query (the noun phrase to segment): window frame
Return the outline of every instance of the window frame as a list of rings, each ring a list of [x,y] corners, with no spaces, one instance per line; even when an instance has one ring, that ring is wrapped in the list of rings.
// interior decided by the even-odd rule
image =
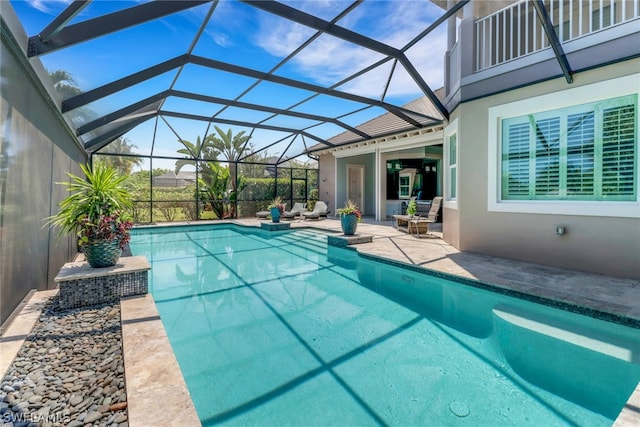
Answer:
[[[547,85],[547,94],[531,97],[521,95],[523,99],[489,107],[488,112],[488,187],[487,200],[488,212],[532,213],[631,218],[640,218],[640,196],[636,190],[636,201],[605,200],[505,200],[501,199],[502,171],[501,165],[502,157],[502,119],[523,116],[582,105],[635,94],[640,104],[640,90],[636,89],[640,73],[630,75],[568,89],[554,91],[553,85]],[[636,180],[640,180],[640,155],[636,155],[636,162],[634,170]],[[636,132],[640,133],[640,116],[636,103]],[[529,93],[524,89],[516,94]]]
[[[605,149],[607,145],[604,126],[606,113],[631,105],[634,109],[636,118],[638,111],[638,99],[636,95],[630,95],[533,114],[502,119],[501,170],[501,200],[582,200],[591,201],[614,200],[635,201],[638,197],[637,185],[638,179],[637,166],[634,171],[633,179],[632,194],[611,195],[606,192],[603,184],[605,173]],[[592,174],[590,179],[582,177],[581,181],[591,188],[589,193],[585,190],[572,192],[572,184],[579,174],[572,174],[571,164],[575,162],[578,153],[590,151]],[[591,145],[572,146],[570,138],[576,135],[575,131],[583,128],[572,127],[568,124],[579,116],[583,118],[578,124],[591,124]],[[513,186],[509,185],[510,170],[521,170],[519,176],[525,183]],[[638,128],[636,123],[633,138],[636,166],[638,144],[637,140]],[[510,150],[513,145],[523,149],[522,154],[517,156],[516,149]],[[540,167],[546,165],[548,173],[542,173]],[[541,143],[547,146],[545,156],[545,149],[540,147]],[[514,134],[514,138],[504,138],[508,135]],[[528,146],[528,151],[524,152],[523,146]]]
[[[442,175],[445,181],[443,190],[444,198],[444,206],[451,209],[458,209],[458,201],[460,194],[460,174],[459,167],[460,135],[458,127],[458,118],[454,118],[445,129],[444,133],[443,166],[443,171],[447,171]],[[455,137],[455,152],[451,153],[451,137]],[[455,175],[455,180],[452,179],[452,166],[454,167]]]
[[[448,161],[448,165],[449,184],[447,188],[448,191],[447,194],[449,200],[457,200],[457,183],[458,179],[457,172],[457,133],[452,133],[448,138],[448,146],[449,152]]]
[[[405,173],[399,173],[398,178],[398,199],[408,199],[411,197],[412,185],[411,173],[403,172]],[[408,184],[404,185],[402,184],[403,178],[406,178]],[[405,186],[407,190],[407,194],[403,194],[403,189]]]

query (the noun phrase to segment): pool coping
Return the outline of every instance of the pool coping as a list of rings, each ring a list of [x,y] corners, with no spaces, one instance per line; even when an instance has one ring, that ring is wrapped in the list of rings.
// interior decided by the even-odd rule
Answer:
[[[120,300],[121,314],[122,340],[128,407],[128,426],[144,426],[148,425],[177,427],[201,425],[188,389],[151,294],[124,298]]]
[[[477,288],[521,299],[578,314],[584,315],[619,324],[640,330],[640,319],[638,319],[581,305],[574,302],[555,300],[551,298],[519,290],[512,289],[506,286],[486,282],[436,270],[427,267],[410,264],[405,262],[387,258],[378,255],[359,252],[356,248],[347,248],[356,251],[360,257],[407,269],[422,274],[452,281]]]

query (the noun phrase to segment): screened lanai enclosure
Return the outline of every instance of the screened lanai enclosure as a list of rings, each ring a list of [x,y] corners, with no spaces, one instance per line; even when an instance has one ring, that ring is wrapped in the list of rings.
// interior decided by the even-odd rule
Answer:
[[[0,151],[1,318],[3,322],[29,290],[50,288],[60,267],[78,252],[74,236],[60,236],[43,225],[43,219],[55,213],[67,190],[57,182],[69,180],[67,173],[80,174],[81,163],[106,162],[127,176],[126,184],[136,201],[132,216],[139,223],[251,216],[278,195],[288,204],[324,198],[317,190],[320,177],[315,152],[404,132],[419,131],[449,116],[434,90],[443,86],[443,65],[447,37],[446,22],[458,18],[466,1],[235,1],[0,1],[0,30],[2,35],[0,111],[2,131]],[[390,116],[381,128],[366,125],[384,114]]]

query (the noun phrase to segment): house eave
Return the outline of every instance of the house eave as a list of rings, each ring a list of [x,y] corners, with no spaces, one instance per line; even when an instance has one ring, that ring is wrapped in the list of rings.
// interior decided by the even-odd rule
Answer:
[[[444,131],[445,124],[438,124],[425,128],[412,130],[367,140],[349,143],[334,147],[313,152],[314,155],[322,155],[331,154],[342,157],[348,153],[356,154],[368,149],[372,150],[383,145],[388,145],[395,142],[403,142],[409,140],[414,140],[417,138],[427,136],[433,136]]]

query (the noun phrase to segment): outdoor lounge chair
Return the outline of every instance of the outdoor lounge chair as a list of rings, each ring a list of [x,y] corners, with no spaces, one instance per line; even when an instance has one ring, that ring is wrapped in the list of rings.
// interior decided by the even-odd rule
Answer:
[[[428,234],[428,225],[431,223],[435,223],[437,220],[439,212],[442,202],[442,197],[438,196],[433,198],[431,205],[426,217],[419,216],[416,218],[411,220],[414,224],[415,229],[417,237],[420,237],[420,232],[423,231],[425,235]]]
[[[255,213],[255,216],[259,219],[257,220],[264,219],[268,219],[268,217],[270,214],[270,212],[268,211],[259,211]]]
[[[319,219],[320,216],[327,216],[328,212],[328,207],[326,203],[322,201],[317,201],[315,205],[313,210],[308,212],[303,212],[302,215],[305,219]]]
[[[305,204],[303,203],[294,203],[293,207],[292,207],[291,211],[285,211],[281,217],[283,218],[281,219],[292,219],[296,217],[296,216],[300,216],[303,212],[306,212]]]
[[[436,222],[438,217],[443,197],[439,196],[433,199],[429,210],[426,217],[420,217],[430,222]]]

